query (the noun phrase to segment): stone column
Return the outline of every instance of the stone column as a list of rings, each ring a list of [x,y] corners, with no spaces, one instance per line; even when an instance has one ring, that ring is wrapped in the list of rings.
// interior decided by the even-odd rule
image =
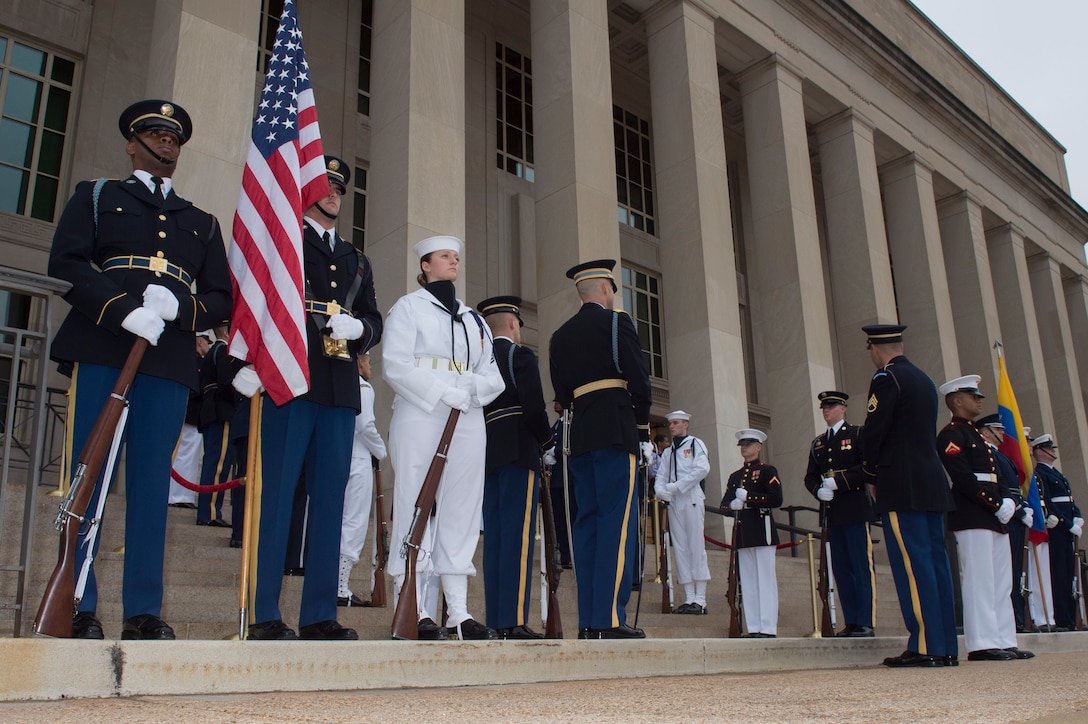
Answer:
[[[981,374],[980,390],[989,396],[996,395],[997,364],[992,344],[1000,338],[1000,328],[980,203],[969,191],[963,191],[938,202],[937,210],[950,297],[954,313],[954,324],[960,360],[960,374]],[[939,385],[945,380],[936,380]]]
[[[599,258],[620,258],[612,114],[612,92],[606,3],[571,0],[531,0],[531,14],[535,141],[536,233],[537,257],[537,280],[541,367],[545,389],[550,394],[548,370],[548,341],[553,331],[577,311],[579,304],[572,284],[564,274],[574,264]]]
[[[988,255],[1001,331],[1000,340],[1004,346],[1005,363],[1024,423],[1037,431],[1053,429],[1053,417],[1034,301],[1032,294],[1022,232],[1010,223],[987,231]]]
[[[1041,347],[1046,367],[1054,418],[1053,428],[1045,430],[1033,429],[1033,435],[1049,432],[1054,435],[1060,448],[1058,466],[1071,481],[1076,481],[1082,490],[1088,475],[1085,456],[1088,451],[1088,425],[1074,350],[1073,337],[1062,279],[1062,266],[1043,251],[1027,259],[1037,316]]]
[[[933,190],[933,169],[912,153],[881,166],[879,170],[888,240],[900,323],[908,325],[905,339],[907,356],[939,384],[960,373],[959,355],[954,344],[955,332]]]
[[[419,240],[437,234],[465,237],[465,53],[463,0],[440,2],[425,0],[380,0],[374,4],[373,30],[372,121],[370,177],[377,180],[368,192],[369,223],[367,253],[377,271],[376,286],[379,307],[385,311],[404,293],[418,289],[419,263],[411,248]],[[483,263],[485,250],[467,242],[457,286],[460,296],[464,294],[467,263]]]
[[[192,115],[194,137],[184,146],[174,178],[178,193],[219,218],[225,241],[229,241],[252,126],[254,89],[256,81],[255,63],[260,19],[260,0],[215,3],[202,0],[176,0],[156,3],[151,44],[152,52],[145,97],[160,97],[180,104]]]
[[[1063,279],[1063,285],[1068,312],[1071,335],[1071,345],[1075,355],[1077,378],[1081,383],[1081,395],[1085,398],[1084,381],[1088,379],[1088,279],[1083,275],[1078,274]],[[1085,407],[1088,409],[1088,400]]]
[[[671,406],[692,412],[692,433],[705,441],[710,449],[713,473],[707,481],[707,499],[719,501],[726,474],[740,465],[733,432],[748,426],[747,405],[724,140],[715,49],[714,20],[691,2],[680,0],[646,17],[654,134],[661,266],[665,297],[665,322],[667,330]]]
[[[870,359],[863,353],[864,339],[860,327],[868,324],[897,322],[895,297],[881,200],[871,121],[853,109],[848,109],[818,124],[814,130],[818,146],[824,196],[834,329],[842,377],[837,387],[847,392],[856,403],[851,409],[850,419],[859,424],[865,417],[865,397],[873,371]]]
[[[807,136],[800,75],[775,55],[742,73],[738,78],[742,95],[743,120],[752,211],[750,250],[755,262],[756,283],[751,286],[759,296],[761,319],[754,324],[760,328],[765,352],[767,385],[759,400],[770,408],[773,428],[775,461],[787,486],[787,496],[802,494],[801,484],[814,431],[823,423],[815,404],[815,394],[834,385],[833,362]]]

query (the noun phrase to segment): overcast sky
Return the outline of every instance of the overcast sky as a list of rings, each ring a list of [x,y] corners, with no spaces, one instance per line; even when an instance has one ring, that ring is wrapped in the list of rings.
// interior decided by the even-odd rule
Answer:
[[[924,13],[1014,99],[1067,149],[1066,160],[1072,196],[1083,206],[1088,207],[1088,85],[1085,78],[1088,66],[1088,0],[910,0]]]

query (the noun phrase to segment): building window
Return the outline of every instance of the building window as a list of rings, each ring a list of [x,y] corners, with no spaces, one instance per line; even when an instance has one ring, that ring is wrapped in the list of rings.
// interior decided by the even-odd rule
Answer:
[[[364,251],[365,240],[367,201],[367,168],[354,167],[354,194],[352,244],[360,251]]]
[[[257,68],[259,75],[257,81],[259,87],[267,73],[280,20],[283,13],[284,5],[283,0],[262,0],[261,21],[259,32],[259,37],[257,61]]]
[[[617,177],[618,212],[619,221],[632,227],[656,236],[654,216],[652,159],[649,125],[647,121],[613,104],[616,167]]]
[[[63,155],[70,128],[75,62],[18,41],[8,35],[0,35],[0,163],[0,210],[51,222],[56,218]]]
[[[496,123],[497,167],[526,180],[532,182],[536,176],[534,170],[531,59],[496,42]]]
[[[623,307],[629,313],[636,327],[648,370],[651,376],[662,379],[666,379],[665,359],[661,321],[661,299],[660,295],[661,283],[658,276],[624,266],[622,272]]]
[[[359,49],[358,90],[357,109],[358,113],[369,116],[371,99],[370,86],[372,47],[373,0],[362,0],[362,7]]]

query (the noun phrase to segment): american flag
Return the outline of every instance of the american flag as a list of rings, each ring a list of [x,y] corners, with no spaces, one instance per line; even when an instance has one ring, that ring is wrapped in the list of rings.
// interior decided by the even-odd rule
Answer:
[[[234,294],[230,355],[252,363],[269,397],[279,405],[309,390],[303,287],[302,212],[329,191],[314,96],[293,0],[285,0],[253,128],[228,255]]]

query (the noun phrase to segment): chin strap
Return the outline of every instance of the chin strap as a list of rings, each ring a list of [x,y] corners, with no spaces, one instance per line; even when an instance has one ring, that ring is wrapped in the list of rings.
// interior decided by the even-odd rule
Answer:
[[[334,221],[338,218],[338,215],[334,215],[329,213],[319,204],[315,203],[314,206],[317,210],[327,218]]]
[[[155,153],[136,133],[133,133],[133,138],[154,158],[160,162],[167,165],[173,165],[176,163],[176,159],[168,159]]]

